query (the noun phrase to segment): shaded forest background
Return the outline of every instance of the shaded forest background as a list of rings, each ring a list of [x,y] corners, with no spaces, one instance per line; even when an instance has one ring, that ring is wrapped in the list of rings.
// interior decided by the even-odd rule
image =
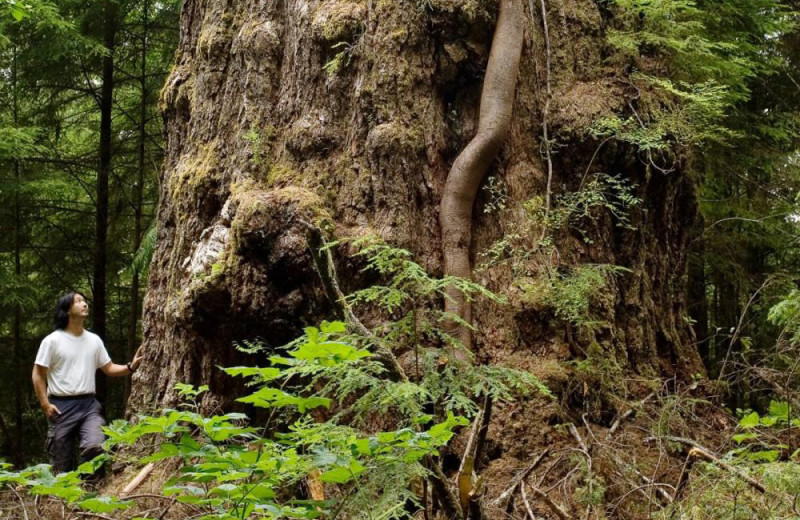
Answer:
[[[130,359],[141,338],[141,303],[146,283],[148,248],[152,251],[158,174],[163,156],[162,127],[157,105],[158,97],[173,60],[178,34],[179,1],[145,1],[127,2],[4,3],[0,31],[2,82],[0,86],[0,159],[3,171],[0,180],[0,256],[0,284],[3,291],[0,362],[2,366],[0,428],[3,457],[19,464],[42,459],[46,426],[32,390],[29,371],[42,337],[52,329],[52,307],[58,294],[72,289],[85,292],[90,302],[90,329],[102,337],[113,360],[120,362]],[[107,385],[101,378],[98,388],[109,417],[121,417],[128,389],[128,381]]]
[[[155,237],[154,219],[164,144],[157,100],[173,62],[178,41],[179,2],[103,2],[5,2],[1,28],[0,186],[2,234],[0,238],[0,353],[0,394],[8,397],[0,402],[1,456],[21,465],[41,460],[46,428],[27,375],[40,340],[50,329],[51,307],[57,294],[69,289],[85,290],[93,310],[89,328],[102,336],[114,360],[125,361],[141,340],[141,303]],[[800,44],[792,2],[730,0],[723,2],[614,2],[625,31],[609,32],[618,50],[608,65],[634,73],[655,55],[647,74],[671,80],[672,98],[657,100],[646,130],[633,106],[623,107],[619,118],[577,129],[597,147],[613,141],[637,148],[649,175],[687,175],[698,189],[699,216],[692,230],[688,272],[679,289],[686,295],[694,345],[704,362],[706,375],[729,408],[767,410],[773,398],[800,404],[797,367],[798,283],[800,276],[798,217],[800,178],[797,149],[800,132]],[[109,418],[122,416],[128,387],[100,386]],[[503,204],[496,178],[484,184],[482,205]],[[571,152],[544,142],[539,153],[564,159]],[[326,63],[334,75],[349,57],[338,52]],[[264,136],[254,133],[249,145],[256,149]]]

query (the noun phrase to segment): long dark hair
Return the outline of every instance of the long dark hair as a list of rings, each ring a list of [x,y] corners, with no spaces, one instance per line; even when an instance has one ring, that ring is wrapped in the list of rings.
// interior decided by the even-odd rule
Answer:
[[[56,303],[54,314],[54,325],[55,329],[65,330],[69,321],[69,312],[73,304],[75,295],[79,295],[85,298],[85,297],[82,293],[75,291],[70,291],[59,298]]]

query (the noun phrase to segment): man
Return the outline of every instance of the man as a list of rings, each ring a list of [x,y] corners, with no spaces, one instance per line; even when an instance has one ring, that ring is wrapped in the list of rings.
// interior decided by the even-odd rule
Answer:
[[[36,357],[32,376],[34,388],[41,407],[47,417],[49,426],[46,445],[55,473],[74,470],[73,445],[75,437],[79,437],[80,459],[81,463],[92,459],[101,453],[104,436],[102,429],[105,421],[101,414],[101,405],[95,398],[95,374],[98,367],[108,376],[126,376],[135,372],[142,360],[138,350],[130,363],[119,365],[112,362],[101,339],[95,334],[84,329],[84,323],[88,315],[89,308],[84,296],[77,292],[68,292],[57,301],[54,315],[55,330],[42,341]]]

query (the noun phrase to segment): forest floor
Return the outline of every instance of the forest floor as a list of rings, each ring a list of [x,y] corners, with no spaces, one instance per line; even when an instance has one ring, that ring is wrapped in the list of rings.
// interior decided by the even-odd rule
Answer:
[[[648,394],[604,424],[592,423],[588,413],[570,417],[558,401],[543,397],[499,405],[495,408],[482,460],[477,469],[485,484],[484,501],[488,519],[561,518],[599,519],[604,518],[644,519],[657,517],[693,485],[692,465],[705,452],[715,458],[732,450],[731,438],[738,421],[719,404],[709,385],[696,384],[677,390],[668,383],[660,391]],[[201,516],[208,512],[164,496],[161,489],[165,482],[179,473],[178,461],[159,461],[147,479],[126,497],[137,505],[122,512],[90,513],[67,506],[60,500],[47,497],[29,498],[23,490],[7,489],[0,493],[0,518],[12,520],[102,518],[132,519],[137,517],[167,519],[187,519]],[[117,461],[110,466],[109,476],[98,485],[98,493],[118,496],[141,469],[141,464],[127,464]],[[456,455],[443,455],[445,470],[454,478],[457,468]],[[465,444],[466,432],[452,442],[451,451],[458,454]]]

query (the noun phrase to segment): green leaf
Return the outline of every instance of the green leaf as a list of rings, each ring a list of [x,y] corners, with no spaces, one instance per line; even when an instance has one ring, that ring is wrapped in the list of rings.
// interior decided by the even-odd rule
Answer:
[[[342,333],[346,332],[346,326],[344,322],[338,321],[331,322],[323,321],[320,327],[321,331],[326,334],[333,334]]]
[[[778,458],[781,453],[777,450],[768,450],[764,451],[760,451],[751,453],[745,455],[745,458],[754,462],[775,462]]]
[[[257,376],[264,381],[268,381],[276,378],[281,374],[281,370],[277,368],[271,367],[264,368],[258,367],[231,367],[229,368],[223,368],[224,372],[231,376],[237,377],[235,376],[250,377]]]
[[[745,441],[753,440],[758,438],[757,434],[753,432],[745,433],[733,435],[732,439],[738,444],[740,444]]]
[[[354,459],[350,461],[349,466],[339,466],[325,472],[320,475],[320,480],[327,483],[342,484],[348,482],[366,470],[366,469],[361,463]]]
[[[132,505],[132,501],[121,501],[109,496],[102,496],[98,497],[90,498],[78,502],[78,506],[89,511],[97,513],[107,513],[128,508]]]
[[[320,480],[327,483],[343,484],[351,480],[353,476],[348,468],[340,466],[325,472],[320,475]]]
[[[789,406],[788,402],[782,401],[771,401],[769,407],[769,415],[781,421],[788,421],[789,417]]]
[[[760,418],[758,413],[755,411],[745,416],[740,420],[739,425],[741,428],[748,429],[754,428],[758,426]]]

